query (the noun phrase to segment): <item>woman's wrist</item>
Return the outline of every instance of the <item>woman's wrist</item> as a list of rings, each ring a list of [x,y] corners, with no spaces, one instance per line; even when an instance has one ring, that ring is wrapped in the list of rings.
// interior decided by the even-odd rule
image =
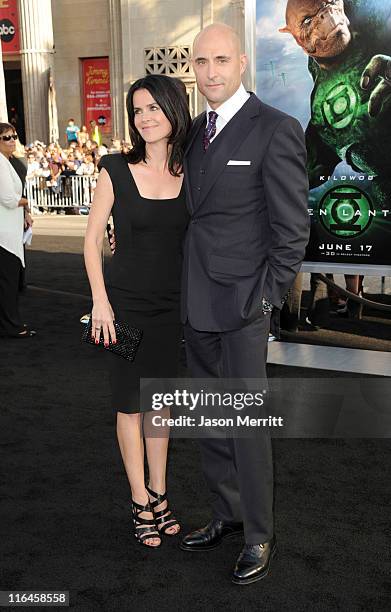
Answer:
[[[95,305],[107,302],[108,300],[107,294],[93,294],[92,296],[93,302]]]

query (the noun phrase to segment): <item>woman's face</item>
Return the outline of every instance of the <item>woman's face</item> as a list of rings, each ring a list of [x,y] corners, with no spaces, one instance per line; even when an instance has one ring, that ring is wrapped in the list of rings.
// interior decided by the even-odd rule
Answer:
[[[0,135],[0,152],[8,158],[13,154],[16,148],[16,139],[13,137],[17,134],[11,130],[9,130]]]
[[[135,92],[133,96],[134,118],[135,127],[145,142],[149,144],[155,143],[161,141],[167,141],[172,131],[171,124],[148,90],[144,89],[140,89]]]

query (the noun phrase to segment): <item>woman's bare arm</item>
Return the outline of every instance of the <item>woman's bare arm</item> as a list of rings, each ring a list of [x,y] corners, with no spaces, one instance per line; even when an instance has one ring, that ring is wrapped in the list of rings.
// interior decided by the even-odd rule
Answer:
[[[114,343],[116,341],[114,325],[113,326],[114,315],[107,295],[103,276],[101,258],[103,243],[107,222],[110,216],[114,200],[114,195],[111,180],[106,170],[102,168],[97,183],[89,216],[85,239],[84,254],[86,268],[91,288],[93,301],[92,320],[92,334],[96,342],[99,341],[100,333],[102,327],[105,344],[109,344],[109,335]]]

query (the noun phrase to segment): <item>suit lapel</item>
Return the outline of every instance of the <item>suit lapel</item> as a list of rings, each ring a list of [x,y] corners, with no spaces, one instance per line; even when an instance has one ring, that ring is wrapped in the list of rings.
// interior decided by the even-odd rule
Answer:
[[[242,144],[254,127],[255,123],[254,119],[259,116],[261,109],[261,102],[253,93],[248,100],[211,144],[208,153],[208,168],[206,176],[196,208],[191,201],[192,209],[199,208],[203,203],[226,166],[228,161],[233,158],[236,151]]]
[[[205,120],[206,114],[206,112],[204,111],[194,119],[186,144],[185,149],[184,156],[186,157],[197,135],[199,130],[203,124]]]

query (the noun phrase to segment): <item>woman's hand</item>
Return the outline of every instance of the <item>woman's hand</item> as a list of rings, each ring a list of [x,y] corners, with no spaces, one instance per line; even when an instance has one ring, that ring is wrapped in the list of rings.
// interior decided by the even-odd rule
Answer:
[[[28,198],[22,197],[19,202],[18,206],[21,207],[27,207],[29,204],[28,200],[26,199]]]
[[[24,221],[24,227],[25,231],[28,227],[32,227],[32,226],[34,222],[29,212],[25,212]]]
[[[103,331],[104,343],[105,347],[109,346],[110,337],[113,344],[116,344],[116,337],[114,323],[114,313],[108,299],[98,301],[94,301],[92,312],[92,325],[91,336],[95,339],[95,343],[98,344]]]

